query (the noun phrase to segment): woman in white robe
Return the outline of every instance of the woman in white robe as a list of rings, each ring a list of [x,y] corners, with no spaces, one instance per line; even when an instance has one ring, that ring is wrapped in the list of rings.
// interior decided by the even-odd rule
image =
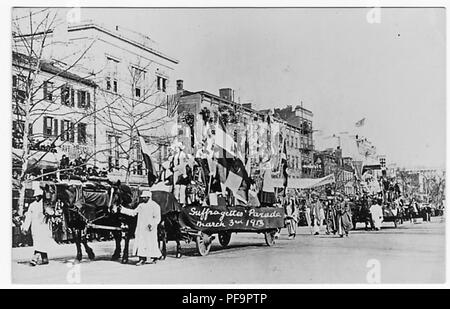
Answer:
[[[34,254],[30,263],[33,266],[38,265],[39,257],[42,259],[40,265],[48,264],[48,251],[57,246],[53,238],[51,229],[46,219],[42,196],[42,190],[36,190],[34,195],[35,201],[31,203],[26,214],[24,223],[21,227],[22,231],[25,232],[31,228],[31,233],[33,242]]]
[[[370,208],[370,211],[373,223],[376,230],[380,230],[382,221],[383,219],[383,210],[378,200],[377,202],[373,204]]]
[[[138,215],[133,250],[133,254],[138,256],[140,261],[135,265],[139,266],[145,264],[148,258],[152,258],[152,265],[161,257],[161,252],[158,245],[158,240],[157,227],[161,220],[161,213],[159,205],[151,199],[151,191],[144,191],[141,197],[144,201],[135,209],[129,209],[121,207],[119,211],[125,215],[134,216]]]

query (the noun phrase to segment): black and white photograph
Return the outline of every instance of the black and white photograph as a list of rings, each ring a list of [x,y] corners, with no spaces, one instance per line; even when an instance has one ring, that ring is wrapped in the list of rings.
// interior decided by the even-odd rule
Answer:
[[[446,75],[446,7],[323,6],[257,7],[258,3],[243,7],[162,7],[14,6],[10,8],[10,33],[3,48],[10,65],[3,68],[6,82],[5,127],[5,160],[11,164],[3,186],[13,201],[4,205],[11,242],[11,285],[243,285],[438,284],[446,284]]]

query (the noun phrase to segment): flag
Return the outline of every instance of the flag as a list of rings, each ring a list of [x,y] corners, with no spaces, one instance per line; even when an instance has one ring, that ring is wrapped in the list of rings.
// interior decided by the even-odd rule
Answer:
[[[251,166],[250,153],[250,149],[248,137],[248,133],[246,130],[246,138],[244,148],[244,155],[245,165],[245,169],[247,173],[247,174],[251,174]]]
[[[287,154],[286,139],[284,139],[283,144],[283,148],[281,156],[282,173],[283,177],[283,184],[284,190],[286,193],[286,189],[288,185],[288,177],[287,168],[288,170]]]
[[[151,151],[145,141],[143,137],[138,133],[141,149],[141,151],[143,156],[147,171],[148,183],[150,187],[154,184],[157,179],[156,172],[155,167],[154,169],[153,163],[151,159]]]
[[[275,186],[271,175],[271,171],[272,170],[268,169],[264,171],[263,185],[262,190],[263,192],[267,192],[274,193]]]
[[[356,127],[360,127],[364,126],[365,122],[365,118],[362,118],[362,119],[356,122],[355,125]]]
[[[235,196],[237,195],[237,192],[242,182],[242,177],[237,174],[236,174],[231,171],[230,171],[226,180],[225,185],[228,188],[232,191]]]
[[[225,151],[232,156],[236,156],[236,154],[234,150],[235,148],[235,143],[232,137],[220,128],[218,126],[215,131],[215,145],[221,148]],[[224,154],[225,158],[226,154]]]

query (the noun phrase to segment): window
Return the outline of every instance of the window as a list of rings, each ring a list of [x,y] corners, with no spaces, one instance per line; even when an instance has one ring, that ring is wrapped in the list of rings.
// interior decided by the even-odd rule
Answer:
[[[133,67],[132,79],[133,83],[134,93],[133,95],[137,98],[139,98],[143,96],[145,81],[145,71],[136,67]]]
[[[115,135],[109,134],[107,137],[109,148],[108,161],[109,167],[109,171],[111,171],[115,168],[119,169],[119,141],[118,143],[119,137]]]
[[[111,90],[115,93],[117,93],[118,70],[118,67],[119,61],[109,57],[107,57],[106,72],[106,90],[111,91]]]
[[[23,104],[26,98],[26,79],[24,76],[20,75],[13,75],[13,92],[12,90],[13,98],[13,102]]]
[[[168,84],[168,79],[165,78],[160,76],[157,76],[157,90],[164,92],[166,92],[166,91]]]
[[[78,139],[78,143],[85,144],[86,142],[86,124],[84,123],[78,123]]]
[[[77,93],[77,106],[80,108],[89,108],[90,106],[90,93],[86,91],[80,90],[78,90]]]
[[[24,124],[25,122],[21,120],[14,120],[13,122],[12,147],[15,148],[22,148],[23,144],[23,134]]]
[[[61,104],[68,106],[74,106],[75,98],[75,92],[73,88],[69,85],[66,84],[61,87]]]
[[[137,87],[135,87],[135,96],[137,97],[141,97],[141,89]]]
[[[134,162],[132,172],[134,173],[132,174],[143,175],[143,165],[144,167],[143,159],[143,155],[142,155],[140,143],[138,138],[135,138],[132,151],[132,158]]]
[[[43,86],[44,100],[53,101],[54,83],[52,82],[47,81],[43,83]]]
[[[43,131],[44,137],[48,137],[52,136],[54,132],[53,129],[54,119],[51,117],[44,117],[43,127]]]
[[[70,124],[71,124],[69,120],[61,120],[61,137],[60,135],[61,140],[66,141],[70,140],[70,134],[71,136],[70,127],[71,127]]]
[[[61,140],[66,141],[74,142],[75,140],[75,136],[74,132],[75,124],[72,122],[68,120],[61,120],[61,137],[60,135]]]

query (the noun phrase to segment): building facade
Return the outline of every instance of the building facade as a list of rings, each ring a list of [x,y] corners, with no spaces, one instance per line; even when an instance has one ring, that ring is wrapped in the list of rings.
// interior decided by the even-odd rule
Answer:
[[[21,168],[18,158],[22,156],[24,150],[23,146],[24,126],[27,115],[29,119],[28,140],[30,152],[29,166],[41,171],[57,167],[63,154],[72,160],[81,156],[88,157],[94,155],[95,133],[93,110],[96,104],[94,100],[97,86],[93,81],[83,78],[52,61],[41,59],[39,73],[29,75],[30,70],[36,63],[36,59],[32,59],[22,54],[13,52],[12,83],[12,132],[13,166],[13,173],[19,173]],[[25,101],[27,97],[27,93],[31,94],[31,104],[26,111]],[[33,81],[29,76],[36,77]],[[30,85],[27,92],[27,83]]]
[[[303,104],[295,107],[288,105],[284,108],[274,108],[274,116],[279,118],[285,121],[294,128],[296,128],[300,131],[295,133],[295,136],[292,136],[293,141],[290,143],[294,145],[296,151],[300,152],[299,156],[301,173],[303,177],[313,177],[315,168],[313,158],[314,149],[313,134],[313,114],[309,109],[304,108]]]
[[[178,60],[163,53],[154,41],[147,36],[117,27],[112,29],[90,22],[83,22],[78,24],[63,24],[54,29],[45,39],[53,45],[43,52],[45,57],[60,59],[73,65],[86,78],[96,83],[98,87],[95,99],[96,103],[94,134],[96,138],[95,151],[92,163],[100,168],[108,170],[110,178],[125,180],[130,183],[143,184],[148,182],[140,149],[139,135],[143,136],[153,153],[156,163],[160,163],[167,157],[168,147],[176,136],[176,118],[174,118],[174,103],[173,96],[175,92],[174,73]]]
[[[218,124],[218,115],[224,123],[227,134],[231,136],[243,158],[249,158],[252,172],[259,173],[261,165],[264,161],[272,167],[273,177],[281,177],[280,163],[283,150],[282,146],[285,141],[288,164],[288,175],[293,178],[298,178],[302,177],[301,158],[301,142],[302,132],[301,128],[291,125],[267,111],[255,111],[250,104],[240,104],[234,101],[234,91],[229,88],[219,89],[219,96],[205,91],[192,92],[184,89],[182,81],[178,81],[178,93],[180,97],[178,108],[178,122],[179,126],[178,133],[179,140],[183,143],[187,152],[195,154],[197,147],[204,138],[209,125],[205,118],[212,119],[212,123]]]

